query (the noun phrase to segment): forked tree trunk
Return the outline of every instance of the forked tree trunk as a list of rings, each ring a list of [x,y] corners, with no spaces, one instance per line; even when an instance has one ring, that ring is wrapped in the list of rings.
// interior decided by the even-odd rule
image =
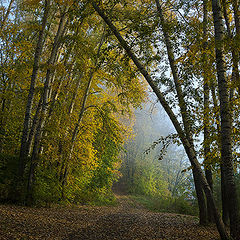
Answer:
[[[208,198],[214,213],[215,221],[222,240],[228,240],[228,235],[216,206],[211,189],[209,186],[201,168],[200,164],[197,160],[195,152],[192,145],[190,144],[183,131],[175,115],[170,107],[167,102],[164,96],[144,67],[137,57],[133,52],[126,41],[123,38],[117,29],[111,21],[93,0],[91,2],[93,7],[104,20],[128,55],[132,60],[138,69],[144,77],[158,98],[161,104],[165,110],[172,122],[182,142],[186,152],[193,167],[196,168],[196,172],[201,182],[207,198]]]
[[[44,85],[43,93],[42,98],[42,109],[41,116],[39,121],[37,130],[35,136],[33,149],[31,157],[30,166],[28,177],[26,200],[27,204],[30,205],[32,204],[33,197],[32,195],[33,191],[34,173],[39,161],[39,155],[38,157],[40,143],[42,136],[42,131],[45,125],[46,121],[47,114],[48,108],[48,104],[49,94],[51,86],[50,87],[51,81],[51,70],[52,69],[48,68],[46,73],[46,77]],[[65,11],[61,16],[57,32],[54,41],[53,46],[50,57],[48,61],[48,65],[50,66],[54,64],[56,59],[60,44],[60,39],[62,36],[67,17],[67,12]]]
[[[32,110],[34,95],[37,76],[39,68],[40,59],[43,47],[44,40],[45,30],[47,23],[47,19],[49,14],[50,6],[50,0],[46,0],[45,3],[44,14],[42,19],[42,23],[41,30],[40,30],[37,44],[36,48],[35,53],[33,68],[31,79],[30,87],[28,96],[24,122],[21,143],[19,162],[19,173],[20,181],[23,177],[27,155],[27,144],[29,135],[30,127],[30,123]]]
[[[220,100],[220,107],[221,129],[221,156],[223,167],[223,171],[226,178],[228,200],[230,223],[230,227],[231,235],[233,239],[239,239],[240,233],[240,221],[237,191],[234,177],[234,173],[232,151],[231,126],[231,116],[229,100],[226,74],[224,56],[224,42],[224,28],[220,2],[219,0],[212,0],[212,7],[214,23],[215,35],[215,44],[216,58],[217,68],[218,84],[218,88]]]
[[[86,105],[89,93],[91,86],[92,81],[94,72],[94,70],[93,69],[90,73],[89,79],[85,90],[82,102],[81,107],[78,118],[78,120],[75,126],[71,140],[71,145],[70,149],[69,154],[66,160],[63,164],[63,167],[64,171],[62,177],[60,177],[61,181],[61,185],[62,189],[61,198],[63,199],[65,198],[64,193],[65,187],[67,183],[67,178],[69,170],[69,163],[72,157],[73,152],[76,139],[79,132],[79,130],[83,117],[85,110]],[[69,109],[69,114],[71,114],[71,109]]]

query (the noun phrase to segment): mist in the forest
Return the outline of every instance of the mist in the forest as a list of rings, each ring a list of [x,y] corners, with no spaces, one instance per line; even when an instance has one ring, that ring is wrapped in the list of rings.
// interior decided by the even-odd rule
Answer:
[[[135,111],[135,122],[133,128],[134,135],[125,145],[125,149],[121,172],[122,172],[123,176],[121,180],[128,186],[129,191],[135,194],[140,194],[152,196],[171,197],[178,197],[184,195],[187,199],[192,198],[192,184],[191,171],[188,170],[189,164],[186,155],[182,146],[174,142],[176,142],[174,129],[169,119],[159,103],[144,104],[140,110],[140,108]]]

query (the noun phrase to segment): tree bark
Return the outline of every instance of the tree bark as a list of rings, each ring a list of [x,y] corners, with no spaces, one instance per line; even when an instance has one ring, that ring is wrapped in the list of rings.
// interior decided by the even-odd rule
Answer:
[[[212,0],[212,7],[214,23],[215,35],[215,42],[216,60],[217,66],[218,88],[220,100],[220,107],[221,129],[221,156],[223,167],[224,174],[226,177],[227,189],[227,193],[229,201],[228,206],[229,206],[230,228],[231,235],[233,239],[239,239],[240,233],[240,220],[238,203],[237,192],[234,176],[233,160],[232,153],[231,125],[231,115],[230,108],[226,75],[224,56],[223,42],[224,34],[223,17],[222,17],[220,1],[218,0]]]
[[[204,191],[206,195],[209,200],[213,210],[216,223],[219,232],[222,240],[228,240],[228,235],[221,218],[216,206],[211,189],[209,186],[201,168],[201,166],[197,160],[196,156],[195,151],[192,146],[189,142],[184,133],[175,115],[170,107],[167,102],[162,93],[159,89],[155,84],[153,80],[144,67],[137,57],[133,52],[126,41],[125,41],[111,21],[93,0],[91,2],[93,7],[103,19],[111,30],[115,36],[118,40],[120,44],[125,50],[128,55],[132,60],[138,69],[144,77],[158,98],[161,104],[165,110],[172,122],[182,142],[186,152],[192,165],[196,170],[198,176],[201,181]]]
[[[229,201],[227,193],[227,186],[225,173],[224,168],[224,166],[221,162],[220,166],[221,174],[221,191],[222,207],[222,217],[223,221],[226,226],[229,226]]]

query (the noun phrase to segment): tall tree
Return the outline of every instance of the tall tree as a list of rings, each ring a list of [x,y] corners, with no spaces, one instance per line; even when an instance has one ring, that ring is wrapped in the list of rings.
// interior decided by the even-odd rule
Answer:
[[[221,5],[219,0],[212,0],[212,7],[214,23],[215,35],[215,44],[216,58],[217,68],[218,84],[218,88],[220,100],[220,107],[221,129],[221,160],[224,166],[223,170],[226,177],[228,199],[229,203],[230,223],[231,236],[235,239],[239,239],[240,233],[240,221],[238,201],[236,186],[234,176],[234,172],[232,150],[231,127],[231,117],[229,100],[226,73],[225,67],[224,52],[224,46],[223,42],[224,36],[224,31],[223,18],[221,9]]]

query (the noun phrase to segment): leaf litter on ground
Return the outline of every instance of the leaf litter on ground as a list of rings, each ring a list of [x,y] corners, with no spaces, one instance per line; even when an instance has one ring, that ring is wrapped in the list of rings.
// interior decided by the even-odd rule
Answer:
[[[127,196],[121,195],[117,195],[118,206],[112,206],[108,207],[104,206],[99,207],[93,206],[40,208],[34,208],[11,205],[0,205],[0,240],[23,240],[27,239],[41,240],[45,239],[48,240],[169,240],[173,239],[206,240],[216,240],[220,238],[214,225],[208,226],[199,226],[197,217],[178,214],[168,213],[158,213],[147,210],[137,203],[133,203],[133,200]]]

